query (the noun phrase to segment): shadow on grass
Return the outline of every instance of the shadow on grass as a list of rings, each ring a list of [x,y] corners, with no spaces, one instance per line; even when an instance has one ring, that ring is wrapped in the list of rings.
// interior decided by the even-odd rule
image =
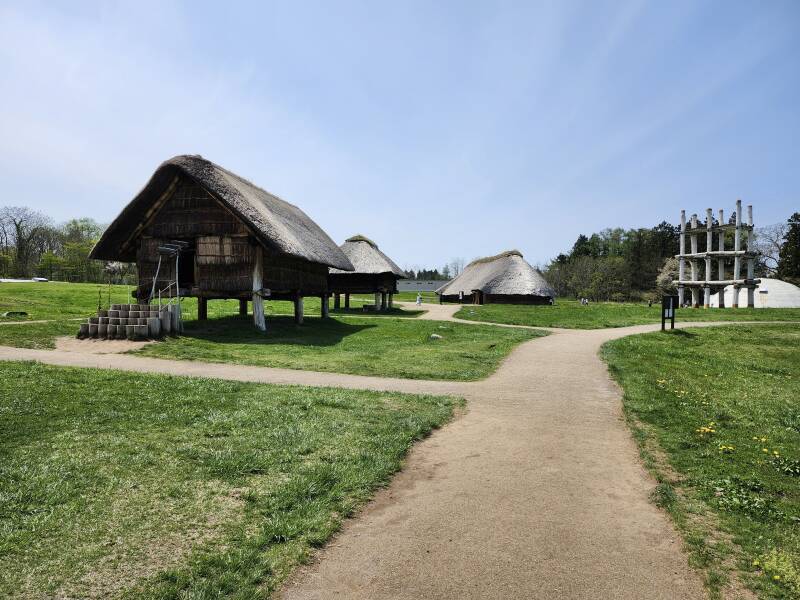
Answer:
[[[371,310],[366,311],[360,308],[340,308],[338,309],[331,309],[330,314],[333,315],[354,316],[377,317],[416,317],[426,311],[423,310],[409,310],[394,308],[378,312]]]
[[[223,344],[249,344],[256,345],[289,344],[309,346],[332,346],[337,344],[345,337],[376,326],[371,324],[354,324],[332,319],[306,318],[304,325],[296,325],[292,316],[270,316],[267,320],[267,332],[256,331],[251,318],[232,316],[204,321],[196,321],[186,322],[183,337]]]
[[[671,335],[688,339],[692,339],[698,336],[697,334],[686,330],[680,329],[676,329],[672,330],[668,328],[664,333]]]

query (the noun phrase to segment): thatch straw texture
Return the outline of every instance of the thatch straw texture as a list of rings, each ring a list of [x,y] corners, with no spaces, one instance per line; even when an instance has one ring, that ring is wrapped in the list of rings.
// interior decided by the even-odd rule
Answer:
[[[497,255],[476,260],[467,265],[460,275],[437,291],[440,295],[453,296],[462,292],[467,296],[477,289],[487,295],[500,296],[534,296],[555,298],[555,292],[539,272],[526,262],[519,251],[511,250]]]
[[[135,260],[136,250],[131,242],[141,225],[153,216],[155,207],[167,197],[178,179],[186,178],[202,186],[247,225],[266,247],[296,258],[348,271],[353,268],[345,255],[324,231],[299,208],[275,196],[233,173],[199,156],[184,155],[177,156],[162,163],[141,192],[129,203],[112,223],[92,250],[90,257],[97,259],[131,261]]]
[[[361,235],[356,235],[349,238],[340,247],[355,269],[352,274],[392,274],[399,278],[406,278],[407,274],[402,269],[380,250],[375,242]],[[343,271],[334,268],[329,271],[333,274],[343,273]]]

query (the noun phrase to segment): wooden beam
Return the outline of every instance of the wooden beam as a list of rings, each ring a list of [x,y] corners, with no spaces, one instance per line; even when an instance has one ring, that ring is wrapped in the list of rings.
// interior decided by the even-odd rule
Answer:
[[[266,331],[266,327],[264,311],[263,299],[261,295],[261,290],[263,286],[263,251],[261,245],[257,244],[254,251],[254,260],[252,280],[253,295],[252,297],[254,326],[261,331]]]
[[[303,324],[303,312],[304,306],[303,298],[298,291],[295,297],[294,302],[294,317],[295,323],[299,325]]]
[[[329,314],[329,298],[327,294],[321,295],[321,318],[328,318]]]
[[[248,300],[246,299],[239,299],[239,315],[242,316],[247,316],[248,310]]]

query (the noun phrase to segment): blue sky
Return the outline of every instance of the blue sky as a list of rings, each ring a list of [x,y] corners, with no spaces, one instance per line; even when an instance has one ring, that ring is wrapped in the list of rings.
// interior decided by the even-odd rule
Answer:
[[[29,205],[60,220],[83,215],[109,222],[138,191],[163,159],[182,153],[202,154],[306,210],[337,242],[356,232],[370,236],[402,266],[440,265],[454,257],[472,258],[518,247],[532,263],[542,263],[572,244],[577,235],[615,226],[636,227],[677,220],[680,208],[701,212],[707,207],[731,209],[737,197],[754,205],[756,225],[781,221],[800,208],[800,2],[591,1],[501,2],[20,2],[0,1],[0,204]]]

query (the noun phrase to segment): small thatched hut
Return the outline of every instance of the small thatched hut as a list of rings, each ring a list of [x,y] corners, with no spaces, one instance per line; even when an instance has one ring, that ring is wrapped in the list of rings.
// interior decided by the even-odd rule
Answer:
[[[346,271],[354,269],[346,256],[324,231],[301,210],[233,173],[199,156],[176,156],[160,165],[144,188],[123,210],[105,232],[89,256],[95,259],[136,262],[139,280],[136,295],[140,303],[149,302],[155,289],[175,294],[176,268],[180,295],[198,297],[198,318],[206,319],[208,299],[240,299],[240,313],[247,314],[247,301],[252,298],[254,319],[257,328],[264,329],[263,299],[294,300],[296,321],[302,322],[302,300],[305,295],[322,298],[322,315],[327,316],[328,298],[328,267]],[[162,260],[165,246],[183,247],[176,259]]]
[[[491,303],[522,304],[550,304],[555,297],[555,292],[546,281],[540,272],[527,263],[519,251],[511,250],[494,256],[478,259],[467,265],[462,273],[437,291],[442,302],[454,302],[478,304]]]
[[[380,250],[376,243],[360,234],[349,238],[340,247],[354,267],[355,271],[349,272],[334,268],[330,270],[329,287],[334,296],[334,306],[339,309],[341,293],[345,295],[345,309],[350,307],[350,293],[375,294],[375,310],[385,310],[393,304],[393,294],[397,292],[397,280],[407,277],[406,273]]]

